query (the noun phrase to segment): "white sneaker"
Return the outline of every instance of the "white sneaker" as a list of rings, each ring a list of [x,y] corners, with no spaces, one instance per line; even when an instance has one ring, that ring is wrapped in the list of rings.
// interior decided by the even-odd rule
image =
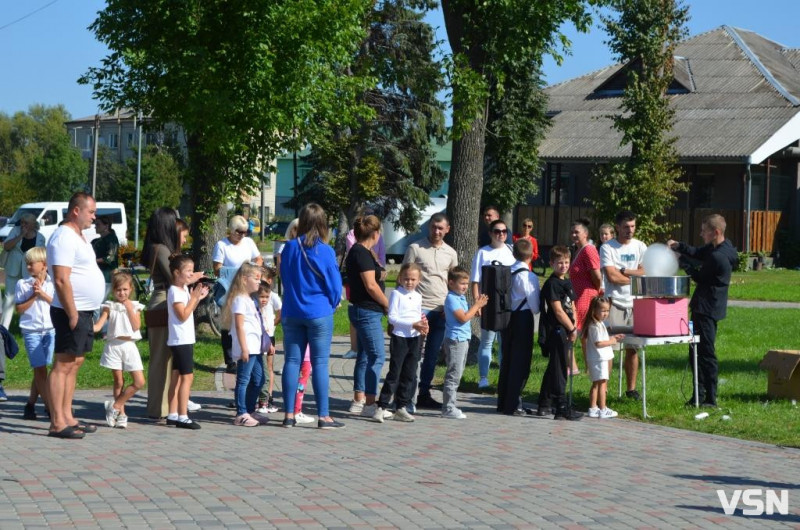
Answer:
[[[269,412],[267,406],[263,406],[261,407],[256,409],[255,413],[256,412],[260,414],[268,414]]]
[[[357,356],[358,355],[356,351],[350,350],[344,354],[342,358],[345,359],[355,359]]]
[[[600,409],[596,407],[592,408],[589,408],[587,415],[591,418],[599,418],[600,416]]]
[[[489,385],[488,378],[484,377],[483,377],[479,379],[478,388],[480,389],[484,389],[489,387]]]
[[[105,401],[104,404],[106,421],[109,427],[115,427],[120,412],[113,408],[113,401]]]
[[[361,414],[363,410],[365,405],[365,401],[357,401],[353,400],[349,408],[349,412],[352,414]]]
[[[599,411],[599,415],[598,417],[602,419],[606,419],[613,418],[618,416],[617,412],[609,408],[605,408]]]
[[[316,421],[313,416],[305,415],[304,413],[300,412],[296,414],[295,414],[294,418],[298,424],[305,424],[312,423]]]
[[[466,419],[467,416],[459,409],[456,408],[442,414],[442,418],[453,419]]]
[[[372,419],[377,422],[382,423],[384,422],[384,414],[385,410],[380,407],[374,407],[374,412],[372,416]]]
[[[194,412],[198,411],[202,408],[201,405],[194,402],[190,400],[188,400],[188,404],[187,409],[190,412]]]
[[[415,421],[414,416],[405,408],[398,408],[393,417],[394,420],[404,422],[411,422]]]
[[[122,429],[126,429],[128,424],[128,419],[127,415],[124,415],[120,414],[117,418],[115,427],[118,428]]]

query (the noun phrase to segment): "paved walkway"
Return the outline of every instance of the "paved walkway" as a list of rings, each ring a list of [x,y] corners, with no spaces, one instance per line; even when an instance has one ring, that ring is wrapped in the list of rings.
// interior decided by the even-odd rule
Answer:
[[[76,442],[45,437],[48,423],[21,421],[24,393],[16,392],[0,408],[0,434],[5,458],[0,466],[0,528],[37,527],[120,528],[304,527],[491,528],[707,528],[721,524],[729,528],[800,527],[800,451],[617,419],[556,422],[551,419],[511,418],[495,414],[493,397],[467,394],[461,397],[467,420],[444,420],[433,411],[420,413],[415,424],[388,422],[382,425],[344,414],[350,400],[352,362],[340,358],[348,346],[344,338],[335,339],[331,364],[332,411],[348,425],[342,431],[320,431],[307,425],[285,430],[277,425],[283,414],[272,414],[273,424],[250,429],[231,426],[230,392],[196,392],[192,398],[204,406],[194,417],[203,424],[201,431],[185,431],[145,422],[144,398],[137,396],[128,408],[132,420],[126,432],[101,426],[96,433]],[[728,499],[740,488],[789,489],[789,514],[752,518],[743,515],[741,503],[734,516],[724,515],[716,490],[723,489]],[[74,400],[79,417],[102,423],[102,403],[108,391],[78,391]],[[308,407],[313,413],[313,398],[307,399]]]

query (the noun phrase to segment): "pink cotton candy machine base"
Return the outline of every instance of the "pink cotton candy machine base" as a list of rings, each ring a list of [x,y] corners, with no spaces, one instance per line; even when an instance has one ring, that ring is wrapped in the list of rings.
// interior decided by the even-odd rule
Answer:
[[[633,317],[634,323],[633,330],[635,335],[656,337],[689,335],[688,322],[688,298],[638,298],[633,300]]]

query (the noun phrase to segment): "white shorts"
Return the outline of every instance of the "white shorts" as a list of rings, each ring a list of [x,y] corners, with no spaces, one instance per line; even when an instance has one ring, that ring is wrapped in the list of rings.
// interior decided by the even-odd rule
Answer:
[[[135,342],[130,340],[110,340],[105,345],[100,361],[101,366],[114,370],[121,370],[125,372],[143,371],[143,365],[140,354]]]
[[[602,360],[597,359],[593,360],[589,360],[587,364],[590,378],[592,382],[609,379],[609,360]]]

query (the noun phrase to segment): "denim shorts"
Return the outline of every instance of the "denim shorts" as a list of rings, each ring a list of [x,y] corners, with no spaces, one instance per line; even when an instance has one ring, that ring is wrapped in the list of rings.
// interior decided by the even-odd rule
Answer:
[[[31,368],[35,368],[47,366],[52,364],[53,360],[55,340],[55,329],[42,332],[30,332],[22,331],[23,338],[29,361]]]

